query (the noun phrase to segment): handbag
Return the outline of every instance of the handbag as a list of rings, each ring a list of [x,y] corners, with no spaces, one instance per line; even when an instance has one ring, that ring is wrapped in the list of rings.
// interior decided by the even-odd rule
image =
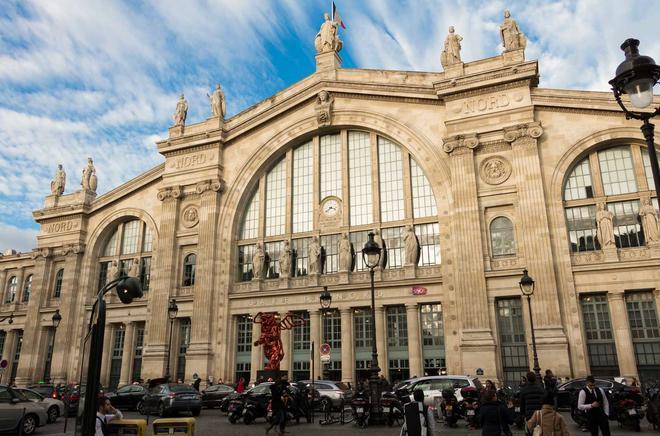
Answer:
[[[533,436],[542,436],[543,432],[542,425],[542,413],[539,412],[541,411],[537,411],[539,419],[538,420],[536,425],[533,430],[532,435]]]

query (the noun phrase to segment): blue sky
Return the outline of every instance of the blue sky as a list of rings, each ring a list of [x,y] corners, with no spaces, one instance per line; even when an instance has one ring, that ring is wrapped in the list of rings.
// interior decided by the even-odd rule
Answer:
[[[208,117],[207,93],[219,82],[226,93],[229,117],[314,72],[313,39],[321,23],[323,12],[330,9],[330,0],[252,0],[146,1],[76,0],[39,1],[5,0],[0,11],[0,251],[11,247],[23,252],[35,247],[38,228],[30,213],[42,205],[58,162],[67,170],[67,193],[75,191],[88,155],[95,159],[101,194],[163,161],[156,151],[155,141],[165,136],[179,94],[184,91],[189,103],[188,124]],[[655,1],[586,0],[581,1],[341,0],[335,1],[348,27],[341,35],[345,45],[341,53],[344,67],[440,71],[439,53],[449,24],[464,38],[462,56],[466,62],[500,53],[498,30],[504,8],[509,8],[529,40],[526,54],[528,59],[540,59],[541,87],[602,90],[623,56],[618,47],[628,36],[642,40],[641,52],[660,60],[660,41],[656,34],[660,16]]]

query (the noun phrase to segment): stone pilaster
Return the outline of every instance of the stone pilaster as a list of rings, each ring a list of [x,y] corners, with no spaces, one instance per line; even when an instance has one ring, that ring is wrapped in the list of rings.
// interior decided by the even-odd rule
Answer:
[[[196,372],[203,381],[207,379],[213,355],[211,340],[212,336],[212,330],[217,322],[222,325],[221,321],[213,319],[213,284],[215,276],[215,265],[214,261],[216,252],[218,207],[221,193],[224,189],[224,183],[219,180],[201,182],[196,185],[196,192],[201,197],[199,212],[199,228],[197,266],[194,289],[194,300],[191,333],[191,343],[186,355],[186,372],[186,378],[192,378],[192,374]],[[220,332],[221,336],[227,332]]]
[[[0,381],[4,384],[9,384],[11,380],[10,381],[11,371],[11,367],[16,346],[16,339],[17,331],[9,329],[4,325],[6,333],[5,342],[1,357],[7,360],[9,364],[4,374],[0,377]],[[20,360],[19,363],[20,366]]]
[[[313,341],[314,345],[314,366],[313,370],[315,378],[321,375],[321,368],[319,348],[321,344],[321,333],[320,310],[310,310],[310,341]]]
[[[127,322],[125,325],[125,333],[122,354],[122,361],[119,385],[124,385],[132,382],[131,370],[132,368],[133,357],[135,338],[134,339],[135,331],[135,323],[131,322]]]
[[[638,377],[636,362],[630,327],[629,325],[627,311],[623,292],[619,293],[610,293],[607,294],[610,308],[611,319],[619,367],[619,372],[622,376],[630,378],[633,377]]]
[[[385,308],[381,306],[375,308],[376,343],[378,352],[378,364],[383,374],[389,379],[389,370],[387,362],[386,334],[385,315],[384,317]]]
[[[111,357],[112,346],[114,339],[115,328],[119,328],[113,324],[107,323],[104,330],[104,339],[102,353],[102,360],[100,378],[102,384],[107,387],[109,383]]]
[[[250,376],[251,382],[255,382],[257,379],[257,370],[261,370],[263,367],[263,353],[261,345],[255,347],[254,343],[259,339],[261,332],[260,324],[253,324],[252,331],[252,338],[251,361],[251,372]],[[255,313],[251,314],[254,319]]]
[[[292,357],[293,353],[292,346],[292,334],[291,330],[286,329],[281,332],[281,338],[283,345],[284,357],[279,368],[283,371],[287,371],[288,376],[291,381],[292,379]]]
[[[340,308],[341,324],[341,339],[342,381],[354,383],[354,367],[355,363],[353,355],[353,339],[352,318],[353,312],[351,308]]]
[[[178,216],[179,199],[183,196],[180,186],[160,189],[157,198],[162,201],[158,243],[154,255],[154,262],[151,279],[149,308],[146,329],[147,333],[143,357],[143,368],[142,373],[144,379],[155,378],[163,376],[165,371],[165,361],[167,352],[168,330],[168,322],[167,309],[169,302],[170,290],[174,288],[175,274],[176,269],[172,267],[172,259],[175,259],[176,242],[175,238]]]
[[[408,346],[410,375],[424,376],[423,368],[422,350],[419,326],[419,309],[417,304],[410,304],[406,306],[408,341]]]

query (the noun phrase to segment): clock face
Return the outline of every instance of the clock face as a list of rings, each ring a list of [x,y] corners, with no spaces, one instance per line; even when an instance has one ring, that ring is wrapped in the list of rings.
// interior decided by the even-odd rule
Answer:
[[[335,216],[339,211],[340,206],[338,201],[335,199],[331,199],[327,201],[323,204],[322,212],[323,210],[324,215],[331,217]]]

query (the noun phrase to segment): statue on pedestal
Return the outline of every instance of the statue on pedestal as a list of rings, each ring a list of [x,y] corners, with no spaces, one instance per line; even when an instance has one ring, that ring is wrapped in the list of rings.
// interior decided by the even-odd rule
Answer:
[[[597,204],[598,210],[596,214],[597,230],[597,237],[602,249],[611,247],[615,247],[615,239],[613,229],[613,213],[605,208],[605,203],[603,202]]]
[[[264,345],[263,354],[268,359],[268,363],[263,367],[267,371],[278,371],[280,368],[280,363],[283,359],[285,355],[281,338],[281,330],[289,330],[304,324],[304,320],[289,313],[280,321],[280,314],[273,312],[258,312],[253,319],[253,324],[261,324],[261,333],[259,339],[252,344],[255,346]]]
[[[641,204],[643,204],[639,212],[639,214],[642,224],[647,244],[660,242],[660,237],[659,233],[657,212],[650,199],[646,197]]]
[[[506,51],[514,50],[526,47],[526,38],[519,28],[515,20],[510,17],[510,12],[506,9],[504,12],[504,21],[500,27],[500,34],[503,45]]]
[[[51,191],[52,195],[60,196],[64,193],[66,180],[66,174],[63,168],[62,164],[59,164],[54,177],[51,183]]]
[[[175,112],[173,116],[174,126],[184,127],[187,115],[188,105],[185,99],[184,94],[181,94],[179,99],[177,103]]]
[[[113,260],[108,269],[106,281],[106,284],[110,282],[111,281],[118,279],[120,276],[120,271],[117,260]]]
[[[407,226],[406,231],[404,236],[405,256],[405,265],[417,265],[419,260],[420,250],[419,242],[412,226]]]
[[[321,26],[320,30],[315,39],[315,47],[318,54],[334,51],[339,52],[344,44],[338,36],[338,23],[331,21],[328,13],[324,13],[324,22]]]
[[[453,26],[449,26],[449,32],[445,40],[444,49],[441,54],[441,63],[444,68],[457,64],[462,63],[460,54],[461,46],[460,42],[464,39],[460,35],[456,34]]]
[[[314,236],[308,246],[308,274],[318,274],[319,272],[320,261],[321,249],[318,236]]]
[[[346,271],[350,272],[353,268],[353,254],[352,245],[350,241],[347,233],[343,233],[341,238],[338,243],[339,270],[340,271]]]
[[[139,278],[140,274],[140,263],[139,258],[134,258],[131,262],[129,267],[128,269],[127,276],[132,277]]]
[[[289,277],[291,270],[291,252],[289,240],[285,240],[279,253],[279,262],[280,270],[279,277],[284,278]]]
[[[81,183],[83,190],[89,191],[96,192],[97,184],[97,178],[95,173],[95,169],[91,156],[88,160],[87,166],[83,169]]]
[[[261,243],[259,241],[256,245],[255,251],[252,258],[253,265],[252,266],[253,277],[252,280],[259,280],[263,278],[263,270],[266,256],[263,248]]]
[[[218,83],[215,89],[211,95],[207,95],[210,101],[211,109],[213,116],[217,116],[223,119],[225,115],[226,111],[225,97],[220,85]]]

